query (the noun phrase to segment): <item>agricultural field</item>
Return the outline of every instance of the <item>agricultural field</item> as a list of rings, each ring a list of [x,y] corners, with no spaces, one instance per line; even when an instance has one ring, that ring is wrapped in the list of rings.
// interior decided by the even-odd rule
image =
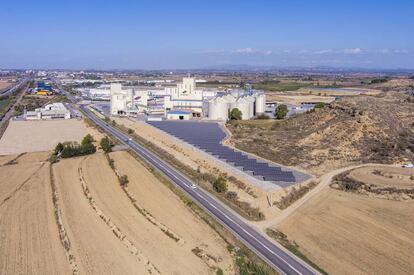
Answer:
[[[4,165],[4,157],[0,157],[2,164],[0,168],[0,256],[0,274],[72,274],[59,238],[59,234],[54,215],[51,194],[49,167],[47,160],[48,154],[36,153],[29,156],[18,156],[16,164]]]
[[[41,152],[0,157],[0,243],[0,274],[63,274],[78,273],[101,274],[105,273],[128,274],[213,274],[220,270],[227,274],[232,274],[236,272],[234,256],[228,250],[226,241],[191,210],[167,187],[128,153],[124,152],[110,153],[117,172],[128,176],[129,182],[125,190],[121,187],[116,172],[111,168],[105,155],[101,153],[88,156],[62,160],[52,165],[47,161],[49,153]]]
[[[264,82],[253,84],[253,88],[255,89],[268,91],[273,92],[291,91],[295,91],[305,87],[311,86],[314,84],[306,82],[290,81],[264,81]]]
[[[279,225],[271,228],[285,233],[288,239],[306,256],[327,272],[333,274],[412,274],[414,270],[414,257],[412,252],[414,248],[414,200],[407,198],[399,200],[366,196],[355,192],[344,192],[327,186],[316,196],[307,201]],[[360,180],[367,180],[367,171],[373,168],[356,169],[352,176]],[[391,168],[383,168],[385,174]],[[410,187],[414,187],[414,182]]]
[[[87,131],[86,127],[83,121],[72,119],[68,120],[31,121],[19,121],[11,120],[4,134],[0,140],[0,155],[18,154],[25,152],[31,152],[48,151],[55,147],[58,142],[73,141],[80,141],[86,133]]]

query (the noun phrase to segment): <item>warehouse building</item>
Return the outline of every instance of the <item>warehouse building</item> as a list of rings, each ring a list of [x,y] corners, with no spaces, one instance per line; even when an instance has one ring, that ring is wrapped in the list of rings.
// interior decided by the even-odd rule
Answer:
[[[34,110],[36,111],[26,111],[24,115],[25,119],[27,120],[31,120],[52,119],[69,119],[71,118],[71,114],[69,110],[65,107],[63,103],[51,103],[53,104],[48,104],[43,108],[38,108]]]

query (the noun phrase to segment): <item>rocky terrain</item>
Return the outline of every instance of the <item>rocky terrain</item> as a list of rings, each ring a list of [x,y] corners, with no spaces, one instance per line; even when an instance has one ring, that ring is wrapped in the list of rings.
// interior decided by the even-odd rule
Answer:
[[[391,163],[414,159],[414,98],[403,93],[389,92],[376,96],[344,97],[328,106],[284,120],[272,122],[259,120],[233,123],[226,125],[232,134],[229,143],[238,148],[284,165],[301,167],[320,175],[330,170],[354,164],[371,162],[380,163]]]

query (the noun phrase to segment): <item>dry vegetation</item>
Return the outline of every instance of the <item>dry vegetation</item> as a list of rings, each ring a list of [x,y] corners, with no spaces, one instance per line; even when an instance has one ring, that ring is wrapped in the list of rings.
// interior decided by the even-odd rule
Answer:
[[[316,174],[322,174],[330,170],[355,164],[368,162],[391,163],[414,158],[414,102],[413,98],[401,93],[389,93],[379,96],[369,96],[345,97],[329,106],[285,120],[272,122],[266,121],[251,121],[228,124],[228,129],[232,132],[231,144],[238,148],[284,165],[295,166],[310,170]]]
[[[276,229],[286,234],[289,241],[295,244],[295,249],[299,249],[307,257],[329,273],[336,274],[412,274],[414,270],[414,257],[412,252],[414,248],[414,201],[394,201],[368,197],[329,188],[326,188],[317,196],[308,201],[289,217]]]

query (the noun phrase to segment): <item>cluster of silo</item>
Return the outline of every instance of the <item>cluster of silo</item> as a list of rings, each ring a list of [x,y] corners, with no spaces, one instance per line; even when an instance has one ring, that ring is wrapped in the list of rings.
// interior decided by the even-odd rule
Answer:
[[[223,96],[219,96],[212,99],[208,103],[208,116],[210,120],[227,120],[229,111],[235,108],[239,109],[242,114],[242,120],[247,120],[253,118],[255,115],[265,113],[265,104],[266,102],[264,93],[257,92],[253,94],[242,94],[238,93],[230,93]]]

